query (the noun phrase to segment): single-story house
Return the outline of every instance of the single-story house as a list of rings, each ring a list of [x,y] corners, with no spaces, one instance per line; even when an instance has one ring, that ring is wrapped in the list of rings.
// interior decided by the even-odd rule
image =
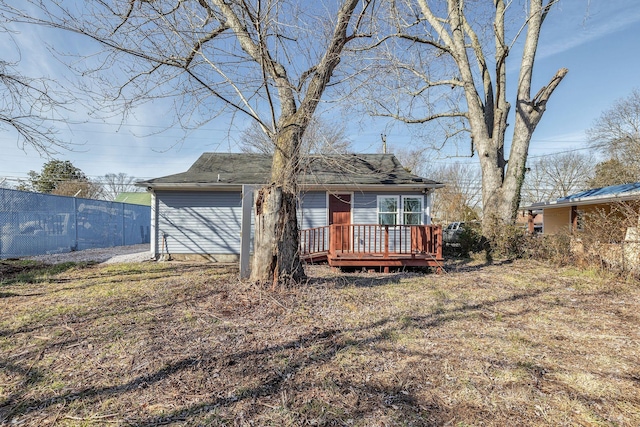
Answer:
[[[168,254],[175,259],[196,256],[218,261],[229,262],[238,260],[241,254],[241,240],[250,240],[253,232],[253,190],[270,182],[271,156],[261,154],[233,153],[204,153],[186,172],[143,181],[136,184],[146,188],[151,194],[152,221],[151,252],[156,259]],[[302,160],[299,184],[300,193],[298,215],[300,229],[318,229],[336,224],[368,224],[398,226],[431,226],[431,193],[443,184],[409,173],[392,154],[349,154],[345,155],[311,155]],[[350,245],[365,244],[364,238],[358,238],[358,230],[344,231],[350,233]],[[328,238],[322,237],[325,245]]]
[[[556,234],[567,231],[572,232],[581,231],[583,226],[582,220],[585,214],[601,211],[606,213],[610,211],[613,205],[622,202],[640,201],[640,182],[636,183],[617,185],[600,188],[591,189],[567,196],[553,201],[538,203],[522,208],[529,213],[529,225],[533,224],[534,218],[538,213],[543,213],[542,230],[543,234]]]

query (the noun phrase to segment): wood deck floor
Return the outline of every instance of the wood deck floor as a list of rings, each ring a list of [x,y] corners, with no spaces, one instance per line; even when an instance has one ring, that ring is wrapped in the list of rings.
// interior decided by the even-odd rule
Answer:
[[[301,235],[302,258],[309,263],[327,262],[331,267],[346,267],[379,268],[388,272],[390,268],[409,267],[431,267],[440,270],[443,262],[442,247],[442,229],[438,226],[414,226],[359,224],[361,225],[334,225],[312,229],[302,230]]]

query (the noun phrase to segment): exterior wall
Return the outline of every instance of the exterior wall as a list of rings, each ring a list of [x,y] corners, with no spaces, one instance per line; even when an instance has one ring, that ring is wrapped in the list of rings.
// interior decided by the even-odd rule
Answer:
[[[314,191],[301,194],[300,210],[298,208],[298,221],[301,229],[315,228],[327,225],[328,223],[327,194],[323,191]]]
[[[352,201],[352,216],[354,224],[377,224],[378,222],[377,195],[397,195],[394,193],[369,193],[355,192]]]
[[[242,213],[242,195],[240,191],[219,192],[195,191],[156,191],[152,198],[152,256],[158,257],[167,252],[175,259],[190,259],[189,256],[200,255],[207,259],[226,262],[237,260],[240,253],[240,248]],[[352,192],[352,220],[354,224],[378,224],[377,195],[406,195],[423,197],[423,224],[430,224],[430,199],[419,192],[366,192]],[[320,227],[328,224],[327,191],[309,191],[301,195],[298,216],[301,229]],[[252,237],[255,221],[253,208],[251,221]]]
[[[387,195],[390,196],[415,196],[423,198],[423,224],[431,224],[430,211],[430,198],[419,192],[399,192],[390,191],[386,192],[369,192],[365,193],[359,192],[354,193],[353,204],[353,224],[378,224],[378,215],[377,196]]]
[[[571,219],[571,207],[565,206],[566,207],[554,208],[548,208],[544,209],[543,226],[543,234],[557,234],[563,232],[568,233]]]
[[[158,255],[163,253],[163,240],[166,239],[166,250],[171,254],[230,254],[239,255],[240,251],[241,217],[241,203],[242,195],[240,191],[228,192],[174,192],[160,191],[155,195],[158,201],[157,224]]]
[[[543,226],[543,234],[557,234],[561,232],[568,232],[571,228],[571,206],[563,206],[565,207],[553,208],[548,208],[544,209]],[[603,212],[607,215],[611,215],[611,204],[602,204],[584,205],[580,205],[576,206],[578,211],[585,215],[594,214],[599,212]],[[620,218],[623,218],[620,213]]]

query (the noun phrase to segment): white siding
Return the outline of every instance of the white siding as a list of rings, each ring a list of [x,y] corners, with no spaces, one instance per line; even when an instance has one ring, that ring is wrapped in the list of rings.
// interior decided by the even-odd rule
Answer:
[[[327,199],[326,192],[322,191],[316,191],[312,192],[308,192],[301,195],[301,208],[298,212],[298,217],[299,225],[301,229],[315,228],[327,225],[328,223]]]
[[[157,198],[159,202],[158,217],[158,238],[160,246],[165,235],[169,253],[176,254],[240,254],[241,206],[241,192],[237,192],[157,192]]]
[[[157,243],[153,247],[158,255],[162,253],[163,236],[165,236],[169,254],[229,254],[238,255],[240,251],[242,203],[242,195],[240,191],[228,192],[181,192],[159,191],[155,195],[157,203],[157,225],[154,235]],[[300,208],[297,212],[301,230],[328,225],[327,193],[323,191],[311,191],[301,195]],[[389,192],[353,193],[352,200],[352,220],[354,224],[378,224],[377,195],[402,195],[423,196],[416,192]],[[429,198],[424,198],[425,224],[429,223]],[[252,241],[255,221],[254,216],[255,211],[252,207]]]
[[[356,192],[353,197],[352,214],[354,224],[378,224],[377,211],[377,196],[381,193],[364,193]]]

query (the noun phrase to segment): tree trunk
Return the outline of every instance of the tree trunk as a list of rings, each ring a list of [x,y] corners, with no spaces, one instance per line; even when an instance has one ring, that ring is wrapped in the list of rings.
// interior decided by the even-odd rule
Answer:
[[[279,284],[298,283],[306,278],[299,254],[298,240],[299,242],[296,208],[297,195],[284,189],[280,186],[272,185],[264,187],[257,192],[255,198],[256,215],[255,220],[254,253],[251,275],[251,279],[264,283],[271,282],[274,289]]]

